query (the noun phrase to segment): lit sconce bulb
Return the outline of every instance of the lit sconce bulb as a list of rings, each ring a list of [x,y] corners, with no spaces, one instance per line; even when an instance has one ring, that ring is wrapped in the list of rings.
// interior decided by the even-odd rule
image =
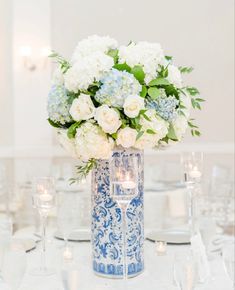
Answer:
[[[32,55],[32,48],[29,46],[21,46],[20,49],[20,55],[23,57],[28,57]]]

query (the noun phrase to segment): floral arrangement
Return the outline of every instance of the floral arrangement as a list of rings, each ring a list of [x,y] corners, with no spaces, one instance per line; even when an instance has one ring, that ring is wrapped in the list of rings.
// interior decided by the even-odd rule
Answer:
[[[95,35],[79,42],[69,62],[55,52],[50,55],[58,64],[53,76],[52,85],[48,98],[48,121],[52,126],[57,128],[57,132],[60,144],[72,155],[83,162],[78,168],[78,179],[83,178],[95,166],[97,159],[109,159],[115,145],[127,148],[133,147],[138,149],[159,148],[173,142],[181,141],[188,127],[191,127],[192,136],[200,136],[198,128],[190,118],[191,108],[201,109],[201,104],[204,100],[198,97],[199,91],[194,87],[183,85],[182,75],[192,71],[192,67],[178,67],[173,64],[172,57],[166,56],[158,43],[140,42],[136,43],[132,42],[125,46],[118,46],[117,41],[109,37],[100,37]]]

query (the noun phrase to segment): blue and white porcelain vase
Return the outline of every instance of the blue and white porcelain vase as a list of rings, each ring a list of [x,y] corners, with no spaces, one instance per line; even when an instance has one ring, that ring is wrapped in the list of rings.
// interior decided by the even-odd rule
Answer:
[[[97,165],[92,174],[92,237],[93,259],[93,270],[98,275],[110,278],[122,278],[124,269],[123,264],[123,236],[122,225],[123,219],[121,210],[115,201],[111,198],[110,167],[110,162],[106,160],[100,160]],[[113,156],[123,158],[131,158],[134,156],[137,160],[137,195],[131,201],[126,211],[126,253],[128,277],[133,277],[139,275],[144,269],[144,212],[143,204],[144,200],[144,158],[143,151],[132,149],[126,149],[122,148],[116,148],[113,152]]]

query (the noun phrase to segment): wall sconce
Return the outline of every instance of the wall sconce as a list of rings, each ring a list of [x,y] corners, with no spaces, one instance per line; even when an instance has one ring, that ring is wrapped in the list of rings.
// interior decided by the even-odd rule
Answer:
[[[38,56],[37,58],[33,57],[32,48],[31,46],[21,46],[20,49],[20,56],[22,57],[23,63],[24,68],[32,72],[39,68],[44,69],[47,67],[48,61],[48,57],[51,52],[50,48],[48,47],[42,47]]]

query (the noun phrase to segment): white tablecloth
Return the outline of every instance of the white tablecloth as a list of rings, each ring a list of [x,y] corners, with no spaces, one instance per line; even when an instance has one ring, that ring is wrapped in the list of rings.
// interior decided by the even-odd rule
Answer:
[[[168,246],[167,248],[168,252],[166,256],[157,256],[154,243],[146,241],[145,246],[145,258],[146,268],[144,273],[133,279],[128,280],[127,285],[124,285],[122,280],[113,280],[101,278],[94,275],[91,266],[91,249],[89,243],[71,243],[74,253],[74,261],[69,266],[70,270],[78,271],[79,286],[76,290],[128,290],[172,290],[177,288],[173,286],[173,257],[175,252],[187,246]],[[61,280],[61,270],[64,268],[68,269],[68,265],[65,265],[62,261],[62,248],[63,242],[57,240],[53,238],[49,238],[48,245],[48,264],[56,269],[57,273],[54,275],[46,277],[39,277],[30,275],[29,272],[32,268],[39,265],[40,257],[40,250],[33,250],[27,254],[28,268],[21,286],[19,290],[64,290]],[[211,267],[213,279],[208,285],[203,285],[199,290],[233,290],[231,284],[224,271],[221,259],[218,258],[211,263]],[[28,230],[21,230],[15,235],[18,237],[32,237],[32,231]]]

